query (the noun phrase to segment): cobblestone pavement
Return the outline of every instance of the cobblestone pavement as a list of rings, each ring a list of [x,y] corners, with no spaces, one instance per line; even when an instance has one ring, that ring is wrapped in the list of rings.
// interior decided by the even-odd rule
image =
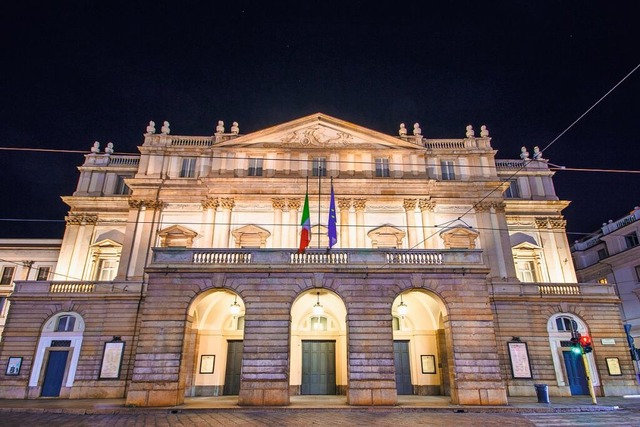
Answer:
[[[67,427],[134,426],[183,426],[187,427],[212,426],[267,426],[271,427],[288,426],[386,426],[399,427],[438,426],[508,427],[545,426],[626,426],[636,427],[640,425],[640,412],[631,410],[623,410],[603,412],[564,413],[462,413],[434,411],[355,410],[284,410],[280,411],[242,410],[214,410],[192,411],[174,414],[169,412],[126,413],[95,415],[43,412],[0,412],[0,425],[9,427],[18,426],[37,427],[41,426],[54,427],[63,426]]]

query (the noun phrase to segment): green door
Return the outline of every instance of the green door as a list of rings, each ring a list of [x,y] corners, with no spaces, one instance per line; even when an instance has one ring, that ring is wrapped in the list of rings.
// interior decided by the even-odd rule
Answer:
[[[409,341],[394,341],[394,357],[395,373],[397,393],[400,395],[409,395],[413,394],[413,388],[411,382],[410,360],[409,355]]]
[[[226,362],[225,379],[223,393],[225,395],[239,395],[243,350],[243,341],[238,340],[236,341],[228,341],[227,364]]]
[[[302,341],[302,375],[301,394],[306,395],[335,395],[336,391],[335,345],[335,341]]]

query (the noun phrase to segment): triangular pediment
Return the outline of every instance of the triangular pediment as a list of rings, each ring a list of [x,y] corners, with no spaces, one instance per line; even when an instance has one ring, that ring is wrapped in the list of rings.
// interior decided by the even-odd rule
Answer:
[[[385,134],[339,119],[320,113],[316,113],[302,118],[267,128],[256,132],[244,135],[215,144],[216,147],[253,148],[279,148],[292,150],[299,149],[307,150],[312,149],[327,149],[331,150],[340,149],[423,149],[422,145],[413,143],[403,139]]]

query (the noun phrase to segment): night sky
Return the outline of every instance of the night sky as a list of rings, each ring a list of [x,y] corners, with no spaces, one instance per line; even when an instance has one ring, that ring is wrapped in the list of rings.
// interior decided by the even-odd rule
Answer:
[[[170,121],[172,135],[212,135],[218,120],[238,121],[243,134],[319,112],[395,136],[400,123],[419,123],[426,138],[463,138],[466,124],[487,125],[499,158],[518,158],[520,147],[547,146],[640,63],[637,13],[633,1],[509,1],[385,2],[377,7],[370,2],[301,1],[297,2],[231,1],[222,6],[213,2],[71,1],[27,1],[4,3],[0,17],[2,64],[0,71],[0,147],[38,148],[89,151],[93,141],[113,142],[117,153],[137,153],[148,121]],[[67,207],[59,197],[73,193],[84,156],[80,153],[0,151],[0,169],[3,196],[0,205],[0,238],[35,237],[62,238]],[[640,74],[637,70],[544,152],[544,157],[567,168],[639,170]],[[559,198],[573,201],[565,212],[570,241],[595,230],[606,220],[622,217],[640,203],[640,174],[626,173],[559,171],[554,178]]]

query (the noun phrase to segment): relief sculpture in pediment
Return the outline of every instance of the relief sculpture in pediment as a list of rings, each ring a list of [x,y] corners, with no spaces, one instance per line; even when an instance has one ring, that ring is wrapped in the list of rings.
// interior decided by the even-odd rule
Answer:
[[[354,143],[352,135],[341,132],[333,132],[333,135],[329,135],[326,128],[319,126],[315,126],[290,133],[282,138],[282,144],[298,144],[304,146],[326,147],[332,145],[337,145],[348,146]]]

